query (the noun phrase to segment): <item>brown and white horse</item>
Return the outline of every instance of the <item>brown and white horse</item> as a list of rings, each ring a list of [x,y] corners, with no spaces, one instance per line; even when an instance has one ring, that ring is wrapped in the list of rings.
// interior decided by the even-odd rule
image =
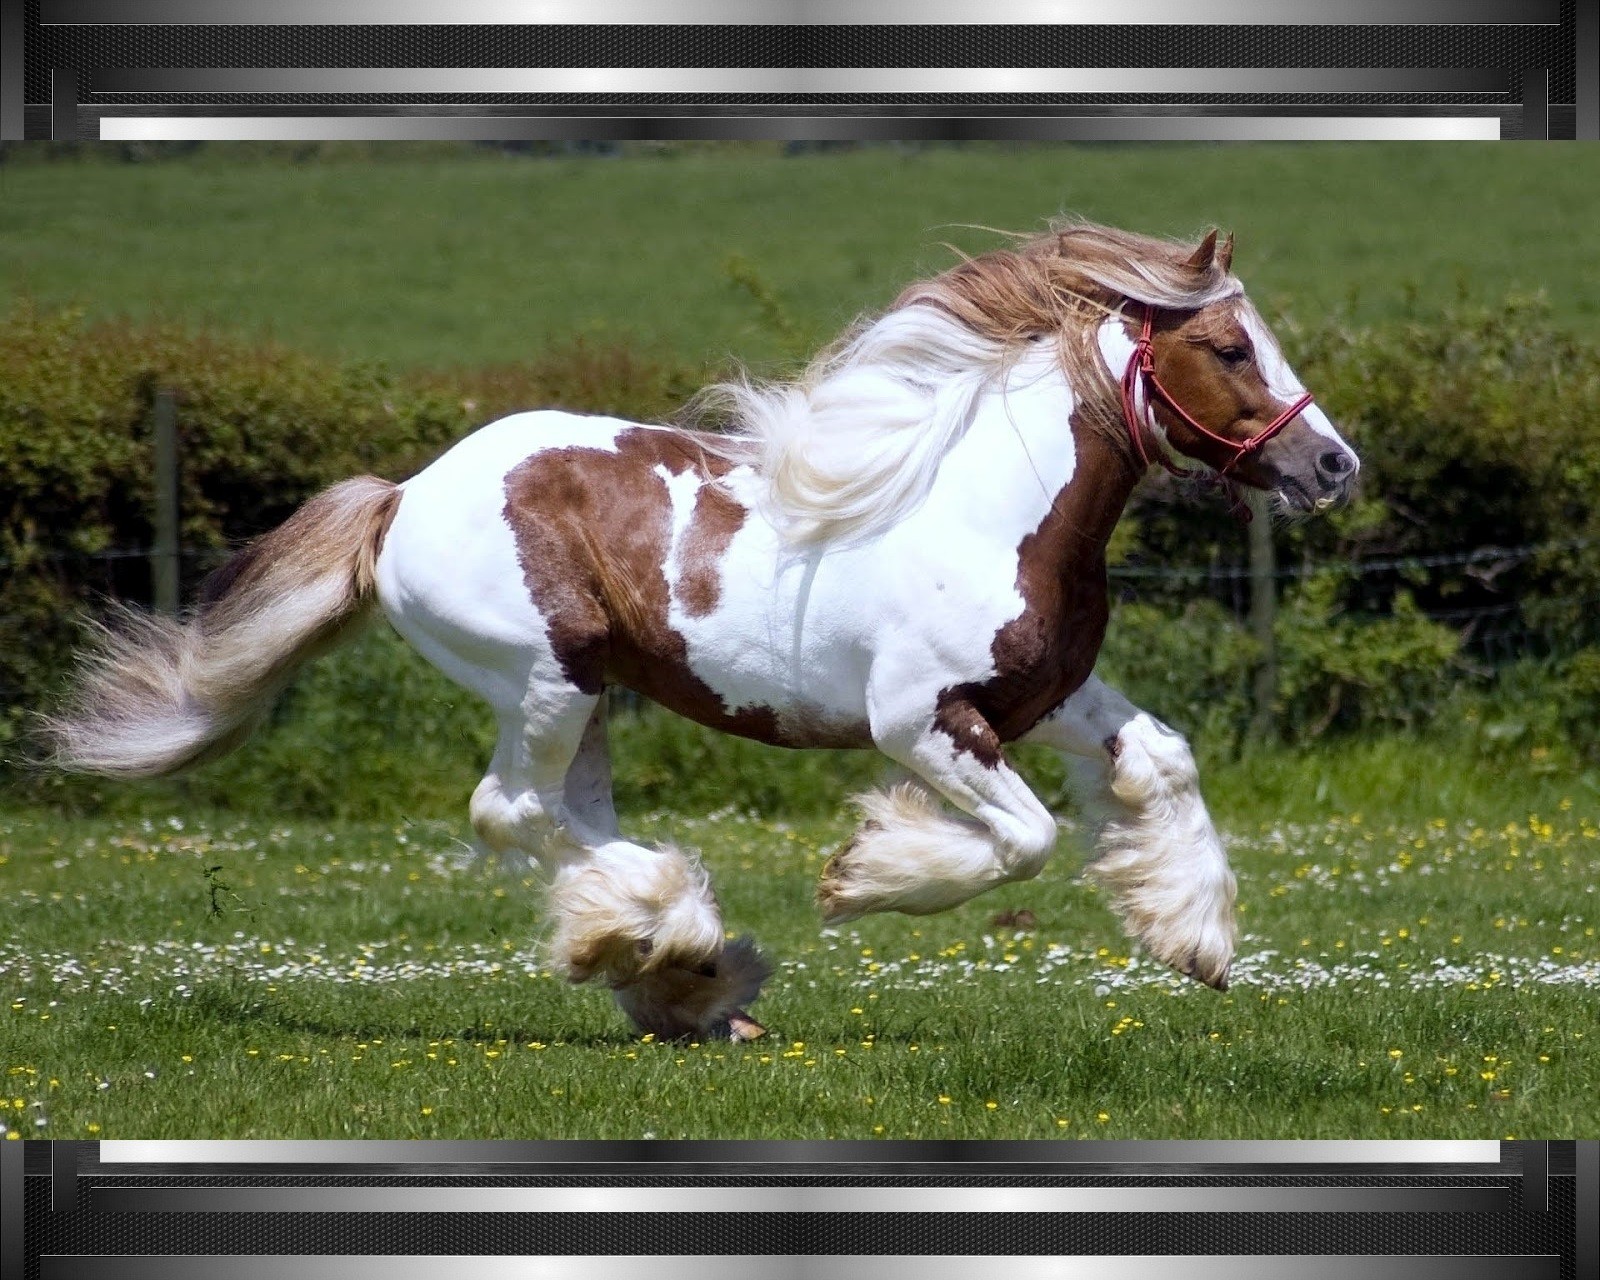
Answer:
[[[63,766],[122,777],[173,772],[237,746],[302,662],[339,640],[375,606],[428,660],[493,706],[500,730],[492,762],[470,803],[471,823],[489,850],[535,858],[549,878],[556,958],[572,981],[603,978],[637,1026],[661,1035],[760,1033],[744,1012],[769,970],[748,940],[729,942],[705,869],[690,855],[626,840],[612,811],[605,690],[622,685],[708,727],[787,747],[874,747],[922,780],[858,799],[864,821],[824,869],[817,900],[830,923],[883,911],[929,914],[1041,870],[1057,841],[1056,820],[1005,759],[1005,743],[1043,741],[1072,756],[1096,833],[1089,869],[1147,952],[1208,984],[1224,987],[1235,943],[1235,880],[1203,803],[1188,743],[1092,675],[1107,619],[1105,546],[1148,460],[1205,468],[1306,512],[1345,498],[1358,461],[1295,378],[1231,270],[1232,244],[1209,234],[1198,247],[1073,223],[911,286],[885,315],[855,331],[791,385],[717,387],[733,429],[718,435],[551,411],[518,414],[481,428],[404,484],[358,477],[321,494],[218,571],[186,622],[127,612],[99,635],[73,702],[51,725]]]

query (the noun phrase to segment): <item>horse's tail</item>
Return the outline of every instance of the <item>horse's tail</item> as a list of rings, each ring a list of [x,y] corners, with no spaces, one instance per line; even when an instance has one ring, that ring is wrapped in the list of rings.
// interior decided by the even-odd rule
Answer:
[[[183,620],[120,606],[107,622],[95,624],[92,642],[80,657],[75,690],[65,707],[42,726],[56,764],[66,769],[118,777],[167,775],[228,753],[250,735],[274,700],[304,664],[349,636],[375,600],[375,568],[382,542],[402,496],[398,485],[370,476],[346,480],[311,499],[282,524],[245,547],[205,581],[198,607]]]

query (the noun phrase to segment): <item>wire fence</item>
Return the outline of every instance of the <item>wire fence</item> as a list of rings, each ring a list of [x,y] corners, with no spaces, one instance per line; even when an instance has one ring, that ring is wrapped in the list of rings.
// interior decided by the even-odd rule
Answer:
[[[1444,567],[1464,567],[1481,564],[1509,565],[1531,561],[1541,556],[1593,547],[1600,543],[1600,538],[1574,538],[1514,547],[1485,546],[1471,550],[1395,557],[1313,562],[1275,569],[1272,576],[1279,579],[1296,579],[1334,575],[1367,575],[1377,573],[1412,572]],[[1172,582],[1248,579],[1252,571],[1242,563],[1213,566],[1112,566],[1107,573],[1114,580],[1135,580],[1149,578]]]
[[[1318,579],[1332,579],[1341,585],[1341,598],[1355,611],[1381,615],[1389,611],[1398,593],[1408,592],[1425,617],[1460,634],[1464,656],[1492,668],[1527,659],[1548,659],[1600,642],[1600,591],[1548,590],[1541,586],[1534,573],[1561,558],[1600,548],[1600,538],[1576,537],[1510,546],[1493,545],[1396,556],[1302,561],[1275,567],[1270,573],[1273,610],[1284,595]],[[1174,608],[1202,595],[1219,603],[1242,624],[1249,620],[1257,571],[1242,561],[1176,566],[1139,564],[1111,566],[1108,571],[1114,597],[1123,602],[1146,602]]]
[[[1495,599],[1496,580],[1515,578],[1512,570],[1600,546],[1598,538],[1572,538],[1515,546],[1492,546],[1400,556],[1311,561],[1279,566],[1272,574],[1275,598],[1312,579],[1332,577],[1354,585],[1356,597],[1380,603],[1402,588],[1414,593],[1427,617],[1462,634],[1463,650],[1490,665],[1559,655],[1600,641],[1600,591],[1554,594],[1520,594],[1515,583]],[[1186,566],[1127,564],[1110,566],[1108,573],[1114,600],[1155,604],[1176,609],[1201,596],[1217,601],[1243,625],[1249,618],[1252,588],[1250,567],[1242,561]],[[79,551],[47,551],[12,560],[0,556],[0,575],[48,565],[86,591],[149,603],[156,558],[167,553],[146,545]],[[190,587],[229,556],[227,548],[180,546],[176,552],[183,581]],[[1443,588],[1447,574],[1492,570],[1472,580],[1482,598],[1469,605],[1451,606]]]

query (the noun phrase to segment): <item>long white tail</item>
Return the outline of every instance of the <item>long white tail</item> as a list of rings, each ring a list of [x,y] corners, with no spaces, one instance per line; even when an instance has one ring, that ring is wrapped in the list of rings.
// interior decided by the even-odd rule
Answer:
[[[374,601],[374,570],[382,542],[402,494],[393,483],[370,476],[343,481],[309,501],[280,526],[257,539],[206,580],[197,609],[181,620],[120,606],[106,622],[95,624],[92,642],[80,657],[75,689],[66,706],[43,726],[58,767],[123,778],[170,774],[227,753],[244,741],[300,667],[348,636]]]

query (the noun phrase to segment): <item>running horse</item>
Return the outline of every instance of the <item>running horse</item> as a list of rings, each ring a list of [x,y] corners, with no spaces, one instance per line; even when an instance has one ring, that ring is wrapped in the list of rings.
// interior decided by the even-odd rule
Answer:
[[[705,867],[684,851],[626,839],[614,814],[606,739],[606,690],[619,685],[710,728],[785,747],[876,748],[916,779],[856,799],[861,822],[823,869],[816,900],[830,925],[875,912],[933,913],[1042,870],[1058,839],[1057,821],[1006,759],[1008,742],[1043,742],[1068,755],[1094,835],[1088,870],[1145,952],[1211,986],[1224,989],[1235,944],[1235,879],[1205,806],[1188,742],[1093,675],[1108,616],[1105,547],[1131,493],[1150,462],[1275,494],[1285,512],[1318,511],[1347,497],[1359,461],[1293,374],[1231,269],[1233,237],[1181,244],[1085,223],[1065,223],[911,285],[880,318],[859,324],[792,383],[720,385],[704,394],[728,420],[717,433],[552,411],[519,413],[480,428],[405,483],[354,477],[317,496],[218,570],[184,621],[125,609],[97,631],[69,703],[46,725],[62,766],[115,777],[171,774],[237,746],[302,663],[344,639],[375,610],[444,674],[491,704],[499,727],[491,764],[470,800],[470,822],[489,852],[533,858],[549,881],[553,958],[571,981],[604,980],[637,1027],[662,1037],[760,1034],[746,1010],[771,968],[747,937],[730,942]]]

